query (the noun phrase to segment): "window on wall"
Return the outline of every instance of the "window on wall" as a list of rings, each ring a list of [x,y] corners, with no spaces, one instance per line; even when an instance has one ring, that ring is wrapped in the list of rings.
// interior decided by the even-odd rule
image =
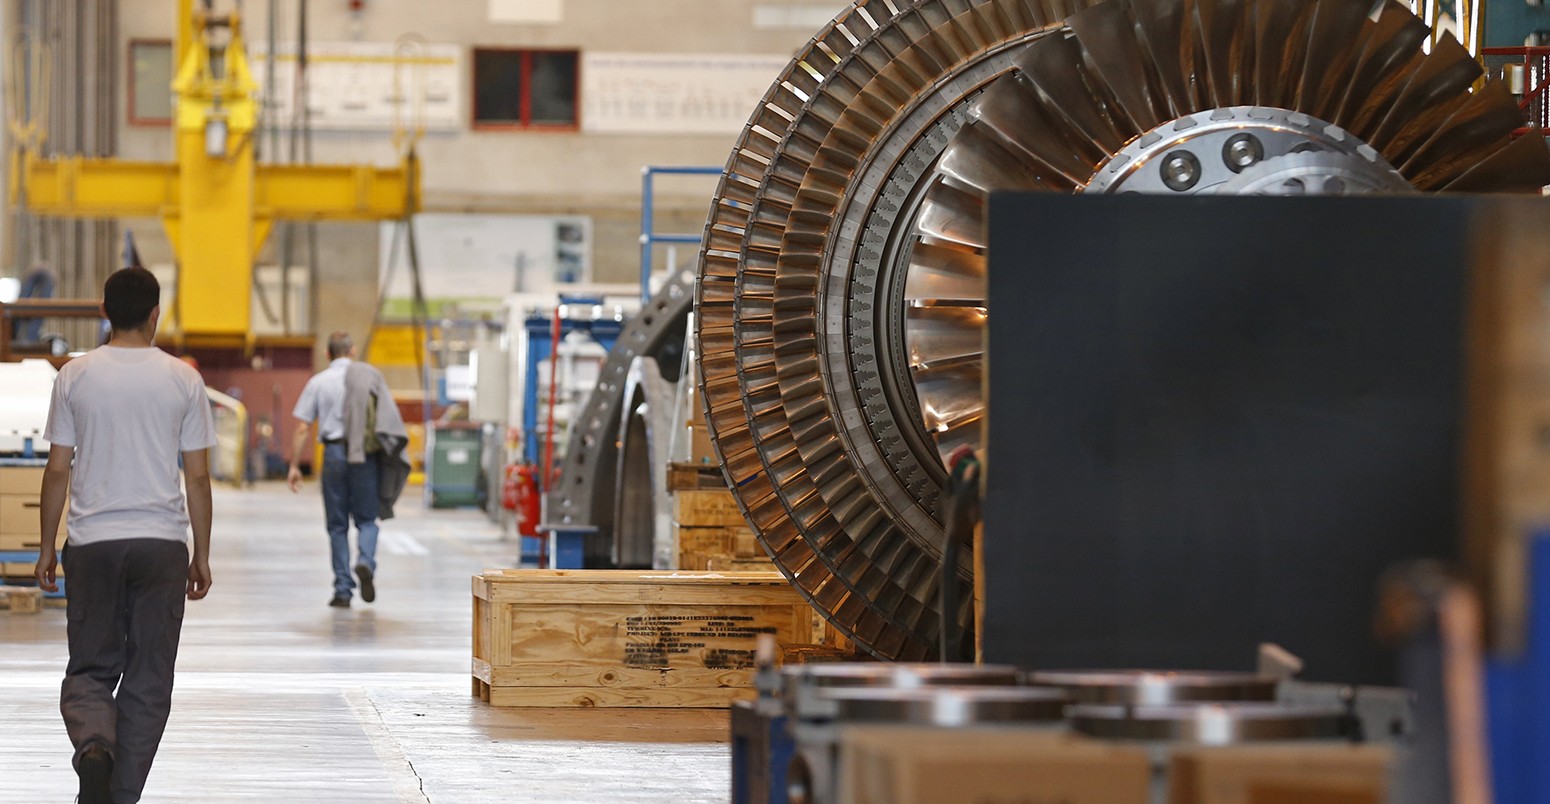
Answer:
[[[131,40],[129,47],[129,123],[133,125],[168,125],[172,122],[173,104],[171,85],[173,78],[173,46],[171,40]]]
[[[578,127],[578,75],[579,53],[572,50],[476,49],[473,55],[473,124],[480,128],[547,129],[574,129]]]

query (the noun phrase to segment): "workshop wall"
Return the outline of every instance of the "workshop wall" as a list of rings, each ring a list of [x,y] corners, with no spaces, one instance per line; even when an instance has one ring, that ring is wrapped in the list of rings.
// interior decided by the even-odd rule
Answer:
[[[430,43],[456,45],[461,53],[459,126],[453,131],[432,131],[420,142],[426,211],[583,215],[592,217],[592,278],[600,282],[634,282],[639,275],[641,168],[646,165],[722,165],[738,132],[707,134],[640,134],[478,129],[471,124],[472,52],[475,47],[580,49],[584,67],[587,53],[701,54],[715,41],[714,53],[785,57],[810,38],[841,4],[793,4],[747,0],[718,0],[712,8],[693,0],[662,0],[648,4],[622,4],[605,0],[555,0],[561,21],[547,24],[492,23],[491,12],[515,4],[470,0],[429,5],[413,0],[366,0],[355,13],[346,2],[310,2],[308,22],[310,42],[392,42],[404,34],[417,34]],[[372,293],[380,257],[376,225],[319,225],[321,260],[317,334],[341,327],[359,332],[370,320]],[[715,177],[667,177],[657,182],[657,232],[700,232],[704,222]],[[390,132],[313,129],[315,162],[368,162],[387,165],[396,161]],[[120,33],[126,60],[132,40],[173,38],[176,0],[138,0],[122,16]],[[125,125],[119,128],[119,157],[170,161],[173,146],[167,126]],[[244,26],[249,56],[260,57],[267,49],[267,2],[248,0]],[[132,225],[148,261],[171,257],[160,226]],[[297,2],[281,0],[277,28],[282,50],[295,44]],[[276,262],[278,235],[274,236],[260,262]],[[677,248],[679,263],[693,259],[692,247]],[[121,92],[122,119],[128,120],[129,92]],[[666,249],[658,249],[657,268],[664,266]],[[281,134],[281,153],[288,152],[288,134]]]

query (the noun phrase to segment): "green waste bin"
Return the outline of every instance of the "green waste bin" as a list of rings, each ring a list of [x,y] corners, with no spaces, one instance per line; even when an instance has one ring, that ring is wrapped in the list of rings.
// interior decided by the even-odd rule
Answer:
[[[443,508],[480,505],[483,491],[480,482],[481,460],[481,434],[478,428],[437,426],[433,428],[428,465],[429,470],[426,480],[432,508]]]

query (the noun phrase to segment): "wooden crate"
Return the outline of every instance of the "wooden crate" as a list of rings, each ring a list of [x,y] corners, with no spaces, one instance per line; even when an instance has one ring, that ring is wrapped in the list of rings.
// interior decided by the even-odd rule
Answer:
[[[706,560],[706,570],[712,572],[764,572],[777,571],[771,559],[767,556],[751,557],[727,556],[709,556]]]
[[[729,540],[732,555],[745,558],[766,557],[767,553],[759,543],[755,534],[752,530],[746,527],[730,529]]]
[[[869,657],[860,654],[850,648],[827,645],[803,644],[805,645],[786,645],[782,647],[781,665],[802,665],[809,664],[868,661]]]
[[[697,553],[709,555],[722,555],[731,554],[732,545],[730,529],[723,527],[690,527],[676,526],[679,553]]]
[[[773,571],[774,566],[752,531],[746,527],[689,527],[674,525],[678,554],[677,568],[685,570]]]
[[[690,462],[675,462],[668,464],[667,477],[667,491],[726,489],[726,484],[719,465],[712,463]]]
[[[810,643],[825,630],[821,619],[780,574],[774,572],[726,574],[620,570],[490,570],[473,578],[473,693],[495,706],[725,707],[737,699],[751,697],[752,667],[758,633],[774,633],[780,645]]]
[[[709,434],[708,427],[703,423],[691,424],[689,428],[690,456],[693,462],[719,465],[721,459],[714,446]]]
[[[683,527],[746,527],[746,521],[731,492],[725,489],[707,490],[685,490],[674,493],[674,522]]]

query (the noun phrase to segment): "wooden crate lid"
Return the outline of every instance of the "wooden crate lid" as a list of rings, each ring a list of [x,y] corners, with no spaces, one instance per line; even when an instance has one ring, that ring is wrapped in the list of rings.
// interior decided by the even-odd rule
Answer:
[[[714,572],[659,570],[565,570],[491,569],[473,578],[473,592],[476,597],[493,602],[526,603],[555,602],[578,604],[650,604],[780,605],[805,603],[786,578],[777,571],[747,572]]]

